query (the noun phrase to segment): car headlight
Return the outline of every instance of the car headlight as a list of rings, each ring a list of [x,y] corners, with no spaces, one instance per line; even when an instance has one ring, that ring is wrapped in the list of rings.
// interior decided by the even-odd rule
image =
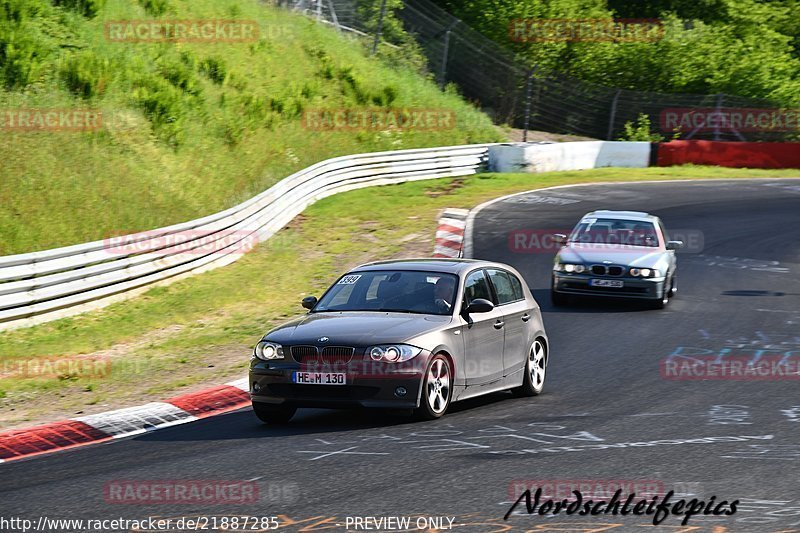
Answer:
[[[660,275],[658,269],[642,268],[631,268],[629,272],[631,276],[638,277],[650,278],[655,277],[659,277]]]
[[[395,344],[391,345],[380,345],[369,347],[367,353],[373,361],[379,361],[395,363],[409,360],[418,355],[423,349],[414,346],[402,344]]]
[[[556,263],[553,269],[560,272],[575,273],[582,273],[587,269],[583,264],[563,263]]]
[[[267,360],[284,359],[284,354],[283,348],[281,345],[269,342],[261,341],[256,346],[254,352],[255,357],[262,360]]]

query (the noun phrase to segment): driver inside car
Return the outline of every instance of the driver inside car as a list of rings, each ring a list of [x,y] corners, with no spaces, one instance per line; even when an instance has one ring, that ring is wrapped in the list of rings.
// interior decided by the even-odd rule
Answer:
[[[437,280],[434,291],[435,305],[443,311],[449,311],[453,304],[452,300],[454,296],[455,283],[454,279],[448,276],[443,276]]]

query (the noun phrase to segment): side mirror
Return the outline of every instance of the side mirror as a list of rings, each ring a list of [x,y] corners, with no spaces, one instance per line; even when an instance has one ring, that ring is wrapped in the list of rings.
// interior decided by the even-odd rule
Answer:
[[[309,296],[302,299],[302,306],[307,309],[311,309],[316,305],[318,301],[316,297],[314,296]]]
[[[668,241],[666,244],[666,249],[669,250],[676,250],[681,249],[684,245],[683,241],[677,240],[673,241]]]
[[[464,312],[467,314],[476,313],[484,313],[492,311],[494,309],[494,305],[489,301],[485,299],[479,298],[478,299],[472,300],[469,305],[465,308]]]
[[[563,234],[553,234],[553,238],[555,243],[558,245],[562,245],[566,244],[567,240],[567,236]]]

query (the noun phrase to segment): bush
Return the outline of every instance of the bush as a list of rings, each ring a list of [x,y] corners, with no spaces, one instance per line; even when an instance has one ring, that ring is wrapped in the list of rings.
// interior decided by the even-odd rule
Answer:
[[[635,141],[656,142],[660,142],[665,139],[659,134],[651,133],[651,121],[648,115],[640,112],[635,124],[631,121],[626,122],[624,126],[624,133],[622,137],[617,140],[623,141]]]
[[[40,41],[30,35],[24,26],[20,27],[13,26],[6,22],[0,22],[0,76],[2,76],[3,85],[8,89],[22,88],[30,84],[38,78],[42,70],[49,52]]]
[[[109,82],[109,60],[99,57],[91,51],[87,50],[67,57],[60,66],[59,74],[69,90],[76,96],[88,99],[101,95],[105,90]]]
[[[89,18],[92,18],[98,14],[101,9],[105,6],[106,0],[53,0],[53,4],[59,6],[69,9]]]
[[[225,82],[227,75],[227,68],[223,59],[216,57],[209,57],[202,60],[199,67],[201,72],[209,78],[213,82],[221,86]]]
[[[139,0],[139,4],[144,8],[147,13],[153,16],[158,17],[163,15],[171,10],[171,6],[168,0]]]
[[[390,107],[392,103],[396,100],[399,92],[396,86],[392,85],[388,85],[383,87],[383,88],[379,94],[373,96],[373,103],[378,106],[385,107]]]
[[[338,69],[337,76],[338,79],[343,82],[343,89],[345,94],[350,93],[359,105],[364,105],[372,100],[371,96],[368,91],[364,88],[360,79],[354,73],[352,67],[343,67]]]
[[[193,70],[183,61],[175,61],[162,56],[156,62],[158,71],[160,75],[174,86],[189,95],[196,96],[201,94],[202,90]]]
[[[183,139],[183,132],[182,123],[184,112],[182,104],[184,97],[179,89],[162,77],[150,74],[136,81],[133,96],[135,102],[144,112],[150,122],[154,131],[158,137],[174,147],[180,145]]]
[[[47,5],[43,4],[41,0],[0,0],[0,21],[8,21],[16,24],[20,24],[29,19],[40,16],[45,12]]]

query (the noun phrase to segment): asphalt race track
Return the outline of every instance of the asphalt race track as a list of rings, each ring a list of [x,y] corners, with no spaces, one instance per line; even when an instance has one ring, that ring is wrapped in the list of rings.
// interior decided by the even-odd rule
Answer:
[[[524,274],[543,310],[552,348],[544,395],[528,400],[498,394],[455,406],[442,420],[422,424],[376,412],[301,410],[288,428],[267,428],[248,409],[120,441],[0,465],[0,507],[2,516],[94,519],[164,517],[281,516],[282,531],[344,530],[346,517],[417,516],[454,518],[453,527],[457,532],[522,531],[636,531],[757,532],[800,531],[800,384],[797,379],[749,380],[675,380],[662,376],[662,363],[690,355],[771,360],[800,352],[800,183],[800,179],[610,184],[551,189],[511,197],[482,208],[474,222],[472,256],[510,263]],[[686,237],[688,249],[679,254],[679,294],[663,312],[619,302],[586,302],[555,310],[549,303],[549,283],[554,251],[518,241],[514,235],[568,231],[582,214],[597,208],[644,210],[660,215],[675,238]],[[552,482],[655,487],[655,492],[676,491],[674,498],[741,501],[734,516],[694,516],[688,523],[697,529],[680,528],[682,517],[670,516],[654,529],[651,516],[545,516],[524,514],[524,504],[507,522],[502,519],[519,487]],[[178,480],[254,480],[259,488],[258,502],[241,504],[121,504],[108,502],[103,492],[108,483],[124,480]]]

